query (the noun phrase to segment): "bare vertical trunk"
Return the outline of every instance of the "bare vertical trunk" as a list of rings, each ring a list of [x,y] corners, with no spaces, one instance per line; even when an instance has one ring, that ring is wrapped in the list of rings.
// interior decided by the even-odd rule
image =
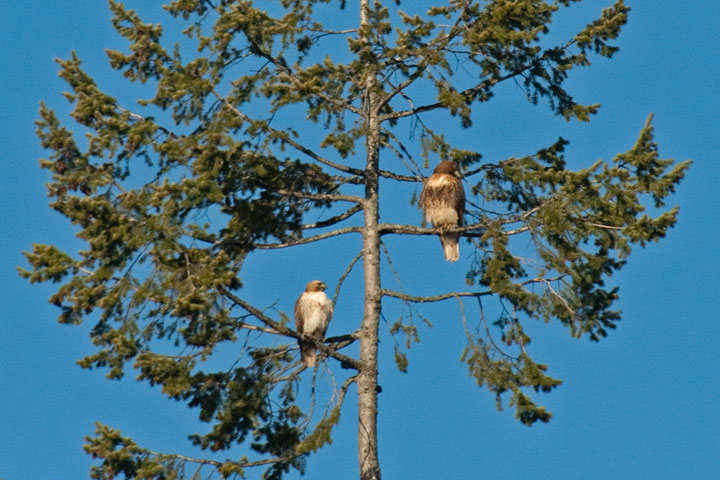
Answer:
[[[366,180],[365,226],[363,236],[363,256],[365,283],[364,315],[360,333],[360,371],[357,379],[359,420],[358,433],[358,450],[361,480],[379,480],[380,476],[377,442],[378,352],[378,337],[380,306],[379,235],[378,226],[378,193],[377,176],[369,171]],[[377,145],[377,137],[373,140],[368,138],[369,155]],[[368,157],[368,168],[373,164],[377,165],[377,151],[374,158]]]
[[[363,245],[364,282],[365,286],[364,313],[360,334],[360,370],[357,381],[358,391],[358,455],[361,480],[380,480],[380,471],[378,456],[377,433],[378,363],[378,339],[380,308],[380,237],[378,228],[379,210],[379,183],[378,179],[379,159],[379,126],[376,109],[377,95],[375,91],[376,79],[371,73],[365,80],[366,149],[367,159],[366,164]],[[368,25],[368,0],[361,0],[361,25]]]

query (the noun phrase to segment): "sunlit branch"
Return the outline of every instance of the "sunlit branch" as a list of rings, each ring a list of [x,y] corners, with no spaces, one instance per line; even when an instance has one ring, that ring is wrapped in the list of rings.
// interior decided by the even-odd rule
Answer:
[[[589,222],[585,222],[587,225],[602,229],[615,230],[616,230],[620,231],[625,229],[625,227],[621,227],[615,226],[605,225]]]
[[[362,232],[363,227],[356,226],[352,226],[320,234],[314,236],[282,243],[254,244],[253,247],[257,249],[272,249],[285,248],[314,242],[328,238],[354,232]]]
[[[310,28],[304,28],[305,31],[308,31],[321,33],[327,35],[339,35],[353,33],[357,33],[358,29],[335,30],[318,29]]]
[[[393,172],[382,170],[378,171],[379,176],[396,180],[400,181],[411,182],[415,183],[424,181],[423,177],[419,176],[413,176],[407,175],[397,174]]]
[[[313,194],[304,192],[300,192],[282,189],[280,189],[275,191],[281,195],[320,201],[339,201],[354,202],[360,204],[364,201],[361,197],[336,194]]]
[[[570,307],[565,298],[560,295],[551,285],[551,280],[547,279],[540,278],[536,280],[538,280],[545,284],[546,286],[552,294],[554,296],[559,300],[568,311],[571,315],[575,316],[576,312]]]
[[[454,298],[465,297],[480,297],[494,294],[495,292],[490,291],[476,292],[452,292],[444,294],[432,296],[418,296],[410,295],[386,289],[381,289],[381,295],[397,298],[405,301],[419,303],[423,303],[436,302]]]
[[[527,232],[527,231],[531,230],[531,227],[527,226],[520,227],[515,229],[503,231],[504,234],[509,236],[514,235],[521,233]]]
[[[283,335],[282,333],[274,329],[265,327],[258,326],[250,324],[243,322],[238,322],[237,327],[248,330],[262,332],[277,335]]]
[[[310,224],[305,224],[301,226],[301,229],[310,229],[321,228],[336,224],[348,218],[358,212],[362,210],[363,207],[360,205],[355,205],[343,213],[330,218],[325,220],[320,221]]]
[[[303,29],[306,31],[317,33],[314,35],[312,35],[312,40],[315,44],[321,39],[328,36],[337,35],[344,35],[353,33],[357,33],[358,31],[357,29],[337,30],[338,31],[332,30],[318,29],[308,28]]]
[[[461,227],[439,228],[426,228],[409,225],[399,224],[392,224],[382,223],[378,225],[381,235],[390,233],[395,234],[426,235],[437,235],[441,233],[459,233],[463,236],[468,237],[475,237],[482,236],[485,232],[472,232],[475,230],[483,230],[487,228],[487,223],[477,223]]]
[[[260,310],[246,302],[222,286],[217,290],[234,303],[244,309],[265,324],[283,335],[312,343],[317,348],[327,355],[340,361],[342,365],[359,370],[359,362],[353,358],[339,353],[323,343],[323,341],[314,337],[302,334],[288,328],[276,321],[266,315]]]

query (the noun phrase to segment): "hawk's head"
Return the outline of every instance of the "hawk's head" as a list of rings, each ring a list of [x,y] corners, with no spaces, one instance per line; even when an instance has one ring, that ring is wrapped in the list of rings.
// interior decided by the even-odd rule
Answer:
[[[308,292],[313,292],[324,291],[327,287],[327,286],[324,282],[317,280],[313,280],[307,284],[305,291]]]
[[[433,172],[433,174],[446,174],[453,175],[457,177],[461,178],[461,176],[458,164],[456,162],[447,160],[442,160],[436,167]]]

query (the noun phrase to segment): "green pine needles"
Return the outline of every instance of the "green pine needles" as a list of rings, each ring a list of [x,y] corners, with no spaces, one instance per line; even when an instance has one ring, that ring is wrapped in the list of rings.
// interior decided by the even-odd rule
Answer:
[[[663,208],[690,165],[659,157],[650,117],[631,150],[577,171],[564,153],[569,141],[561,138],[533,154],[491,162],[481,159],[482,145],[453,145],[447,138],[448,129],[473,128],[476,115],[503,82],[516,82],[529,99],[568,120],[589,121],[600,106],[579,104],[563,84],[573,70],[617,53],[616,41],[630,9],[620,0],[563,43],[550,45],[547,36],[554,13],[580,0],[450,0],[421,9],[422,2],[295,0],[264,2],[229,0],[175,0],[163,6],[185,35],[171,41],[160,24],[146,23],[124,4],[110,0],[114,28],[129,42],[126,51],[106,51],[113,69],[151,94],[130,106],[102,91],[76,56],[58,61],[75,125],[71,131],[48,106],[41,106],[37,133],[49,156],[40,163],[53,176],[47,185],[52,207],[71,221],[85,249],[68,253],[53,245],[35,245],[21,274],[31,282],[53,282],[59,287],[49,300],[59,308],[61,323],[94,322],[91,338],[98,351],[78,362],[85,368],[107,368],[109,378],[121,378],[129,369],[173,399],[186,403],[208,427],[190,438],[198,457],[149,450],[101,423],[84,448],[99,461],[90,474],[94,479],[133,478],[171,479],[244,476],[251,467],[263,468],[263,478],[278,479],[292,468],[304,472],[308,455],[329,443],[351,387],[357,386],[359,477],[364,480],[380,478],[377,456],[378,357],[390,354],[379,341],[381,311],[403,306],[402,313],[390,329],[398,368],[404,372],[413,364],[406,350],[424,334],[416,323],[426,302],[459,302],[462,316],[441,326],[467,338],[467,348],[458,354],[477,383],[496,395],[498,408],[508,403],[524,425],[549,421],[551,414],[536,402],[537,392],[549,392],[560,384],[534,356],[526,326],[533,320],[562,323],[573,337],[599,340],[618,325],[618,288],[609,282],[635,246],[662,239],[676,222],[677,208]],[[363,239],[349,255],[323,261],[348,266],[336,283],[338,292],[354,267],[363,268],[362,312],[335,313],[358,321],[356,330],[315,343],[325,361],[309,377],[299,359],[296,333],[287,313],[259,308],[244,296],[244,261],[256,251],[293,248],[312,243],[340,241],[347,237]],[[385,271],[402,278],[389,259],[394,253],[384,236],[437,236],[438,230],[420,225],[415,211],[402,223],[380,223],[380,203],[397,201],[393,191],[422,186],[429,165],[448,159],[461,165],[468,201],[464,226],[449,229],[461,234],[468,290],[448,292],[428,278],[429,297],[389,289]],[[331,389],[315,387],[319,369],[329,369],[341,380]],[[224,365],[215,352],[235,352]],[[312,382],[312,388],[300,391],[301,382]]]

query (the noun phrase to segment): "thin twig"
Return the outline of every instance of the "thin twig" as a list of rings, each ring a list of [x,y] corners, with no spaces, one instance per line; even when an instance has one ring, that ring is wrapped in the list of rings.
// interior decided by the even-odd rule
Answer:
[[[564,306],[574,317],[577,313],[570,307],[565,298],[560,295],[552,286],[549,280],[540,278],[539,280],[543,282],[550,291]]]
[[[363,228],[364,227],[355,226],[351,227],[347,227],[329,232],[324,233],[309,237],[292,241],[280,243],[254,244],[254,248],[261,249],[272,249],[285,248],[314,242],[328,238],[355,232],[362,232]]]
[[[381,239],[380,243],[387,262],[401,290],[403,289],[402,280],[400,275],[395,268],[390,257],[389,251],[385,243]]]
[[[391,131],[383,128],[383,133],[388,136],[388,138],[395,141],[404,154],[404,155],[398,151],[389,142],[384,142],[386,146],[393,149],[396,155],[407,169],[417,178],[424,179],[421,169],[400,139]],[[412,164],[413,165],[408,164],[405,160],[405,156]]]
[[[343,283],[347,277],[351,272],[354,266],[360,258],[362,258],[363,254],[362,249],[354,258],[343,273],[337,283],[333,298],[333,305],[335,305],[337,301],[341,287]]]
[[[525,66],[524,68],[501,77],[490,79],[480,83],[461,92],[460,95],[466,98],[470,98],[478,92],[489,88],[501,82],[521,74],[532,66]],[[446,106],[441,102],[436,102],[436,103],[419,106],[410,110],[398,111],[384,115],[380,119],[381,122],[398,119],[441,108]]]
[[[329,160],[323,157],[312,150],[293,140],[287,132],[280,131],[273,128],[266,124],[262,128],[266,131],[272,134],[283,142],[288,144],[318,162],[343,172],[361,176],[363,175],[363,171],[358,169],[348,167]],[[212,92],[214,96],[236,115],[244,121],[250,123],[257,124],[258,122],[252,119],[243,113],[222,96],[213,88]]]
[[[518,357],[514,357],[508,354],[502,349],[497,345],[491,333],[485,317],[481,299],[479,297],[478,300],[481,321],[484,327],[487,337],[490,341],[495,349],[497,351],[504,356],[512,360],[516,361]],[[524,352],[524,346],[523,349]]]
[[[301,229],[310,229],[321,228],[336,224],[348,218],[363,209],[362,205],[359,204],[352,207],[345,212],[341,214],[337,215],[326,220],[319,221],[312,224],[306,224],[301,226]]]

